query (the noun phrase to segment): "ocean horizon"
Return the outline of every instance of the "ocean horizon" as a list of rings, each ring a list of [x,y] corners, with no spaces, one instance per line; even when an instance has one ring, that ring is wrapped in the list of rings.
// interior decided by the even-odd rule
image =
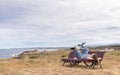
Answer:
[[[30,48],[14,48],[4,49],[0,49],[0,58],[11,58],[15,55],[19,54],[25,51],[39,50],[40,51],[53,51],[58,50],[69,49],[72,47],[32,47]],[[100,45],[86,45],[85,47],[93,48],[96,47],[101,47],[104,46],[102,47],[107,46],[120,46],[120,44],[118,43],[114,43],[114,44]]]

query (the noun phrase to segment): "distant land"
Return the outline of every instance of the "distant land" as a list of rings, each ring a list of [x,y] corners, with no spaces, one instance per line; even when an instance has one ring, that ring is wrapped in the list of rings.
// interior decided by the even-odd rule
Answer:
[[[30,47],[28,48],[10,48],[8,49],[15,50],[19,50],[17,49],[21,50],[19,49],[24,50],[22,49],[27,50],[31,50],[36,49],[43,50],[48,49],[46,50],[51,49],[49,50],[56,49],[70,49],[71,47]],[[116,43],[114,44],[101,45],[85,45],[85,47],[92,48],[120,48],[120,43]],[[0,49],[1,50],[9,50],[7,49]],[[75,46],[71,46],[73,47]]]
[[[108,48],[109,49],[120,50],[120,44],[108,44],[110,45],[105,45],[93,46],[89,46],[89,48],[99,49],[103,49]]]

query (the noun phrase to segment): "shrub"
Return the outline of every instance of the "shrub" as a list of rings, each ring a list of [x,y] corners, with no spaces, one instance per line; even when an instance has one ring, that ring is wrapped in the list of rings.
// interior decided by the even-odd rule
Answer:
[[[29,58],[31,59],[35,59],[39,58],[39,55],[35,54],[34,55],[30,55]]]
[[[68,55],[66,54],[64,54],[60,57],[68,57]]]

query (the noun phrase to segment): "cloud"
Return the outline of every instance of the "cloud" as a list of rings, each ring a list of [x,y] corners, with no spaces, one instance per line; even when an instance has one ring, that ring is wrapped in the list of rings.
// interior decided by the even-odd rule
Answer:
[[[94,0],[34,0],[36,1],[30,0],[3,0],[1,1],[0,2],[0,17],[0,36],[1,48],[20,47],[44,46],[70,46],[79,43],[83,41],[87,41],[89,45],[90,44],[99,44],[103,43],[106,44],[120,42],[119,37],[120,39],[119,32],[120,25],[119,18],[120,18],[119,14],[119,10],[120,4],[119,6],[120,1],[118,0],[102,0],[98,1]]]

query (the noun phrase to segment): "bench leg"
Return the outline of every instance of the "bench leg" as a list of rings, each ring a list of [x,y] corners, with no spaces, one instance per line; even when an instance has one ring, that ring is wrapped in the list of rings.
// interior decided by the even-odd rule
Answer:
[[[93,62],[89,62],[89,65],[87,62],[83,62],[86,66],[90,68],[91,67],[93,66]]]
[[[78,63],[76,61],[70,61],[70,65],[74,66]]]
[[[96,66],[98,62],[94,61],[92,62],[92,66],[91,66],[94,70],[95,66],[95,64]]]
[[[64,62],[63,65],[64,67],[64,64],[67,62]]]
[[[95,65],[100,65],[100,69],[102,69],[102,65],[100,60],[99,62],[93,62],[92,68],[94,69]]]
[[[100,63],[100,67],[102,70],[102,65],[100,60],[99,65]]]

